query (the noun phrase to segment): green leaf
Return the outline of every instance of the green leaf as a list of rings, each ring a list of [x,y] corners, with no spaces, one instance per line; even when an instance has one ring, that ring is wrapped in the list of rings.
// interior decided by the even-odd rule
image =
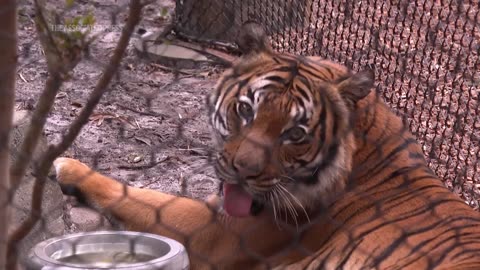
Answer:
[[[88,15],[87,13],[87,15],[83,17],[82,21],[82,25],[87,26],[93,26],[95,22],[95,18],[93,14],[90,11]]]
[[[73,26],[77,26],[81,24],[80,23],[81,17],[75,17],[73,20]]]

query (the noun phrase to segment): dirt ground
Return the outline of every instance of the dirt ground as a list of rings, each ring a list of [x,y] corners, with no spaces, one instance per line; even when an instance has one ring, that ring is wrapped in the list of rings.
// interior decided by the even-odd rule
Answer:
[[[132,40],[120,67],[119,76],[111,82],[109,91],[103,98],[90,119],[73,145],[63,156],[76,158],[92,166],[101,172],[133,186],[157,189],[167,192],[201,198],[216,190],[217,185],[212,177],[208,164],[207,153],[211,145],[204,103],[205,96],[212,88],[218,75],[213,68],[206,68],[189,73],[181,74],[176,78],[172,72],[166,72],[138,56],[132,44],[136,38]],[[50,144],[58,142],[68,126],[75,118],[84,105],[89,94],[94,87],[116,44],[120,35],[120,29],[112,27],[111,15],[118,10],[116,21],[124,22],[127,1],[76,1],[69,14],[85,14],[89,10],[93,12],[96,20],[95,25],[107,29],[90,47],[90,56],[79,64],[73,73],[72,79],[65,83],[56,98],[54,107],[45,128],[45,133]],[[20,109],[32,109],[42,91],[47,75],[45,61],[36,35],[33,20],[34,13],[31,1],[22,1],[19,8],[19,47],[20,61],[17,80],[16,106]],[[174,0],[161,0],[145,9],[142,21],[139,27],[151,31],[164,27],[173,13]],[[63,1],[58,2],[50,1],[48,7],[57,10],[62,10]]]

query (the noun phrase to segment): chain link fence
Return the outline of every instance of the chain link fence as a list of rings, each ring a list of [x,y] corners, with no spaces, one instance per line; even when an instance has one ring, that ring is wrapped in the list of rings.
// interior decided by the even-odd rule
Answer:
[[[446,185],[464,198],[474,209],[478,209],[478,184],[474,182],[480,171],[479,153],[480,125],[478,113],[479,107],[478,101],[480,76],[478,59],[480,50],[479,1],[315,1],[301,0],[262,1],[258,0],[240,1],[176,1],[176,16],[175,28],[181,36],[204,42],[220,42],[233,43],[242,24],[248,21],[256,21],[263,25],[271,38],[272,45],[276,51],[306,55],[316,55],[342,63],[355,70],[371,66],[376,72],[377,88],[389,105],[408,118],[409,127],[421,143],[430,166],[440,178],[444,179]]]
[[[78,159],[100,172],[135,188],[160,190],[180,197],[160,207],[141,205],[141,209],[157,217],[147,230],[183,240],[195,265],[223,269],[222,264],[239,254],[225,254],[211,258],[208,251],[191,249],[191,242],[209,226],[223,232],[230,232],[229,228],[217,227],[222,218],[215,215],[201,227],[186,234],[181,228],[160,229],[169,222],[158,216],[173,216],[169,206],[186,197],[204,200],[210,194],[219,192],[219,185],[212,166],[216,152],[212,146],[204,97],[211,92],[225,64],[216,60],[237,54],[235,42],[239,30],[245,22],[256,21],[265,28],[274,50],[278,52],[320,56],[343,64],[356,71],[369,67],[375,70],[376,91],[400,114],[405,115],[409,128],[420,142],[430,167],[445,183],[447,187],[460,196],[475,210],[479,209],[480,140],[479,87],[480,79],[480,5],[478,1],[390,1],[244,0],[171,0],[144,1],[141,19],[130,32],[131,38],[119,63],[112,60],[119,51],[118,43],[131,15],[128,1],[68,1],[61,3],[46,1],[42,8],[56,41],[65,45],[61,51],[52,52],[36,26],[39,16],[34,1],[23,0],[18,3],[18,53],[16,111],[35,115],[48,88],[58,86],[51,100],[51,111],[47,116],[40,143],[19,186],[14,185],[8,205],[14,215],[8,231],[16,237],[11,251],[25,261],[26,251],[36,243],[47,238],[73,232],[123,228],[116,221],[91,212],[69,198],[64,199],[54,177],[46,178],[42,168],[55,154]],[[350,224],[339,224],[335,217],[324,214],[311,217],[311,224],[322,224],[326,220],[336,225],[352,243],[338,253],[349,254],[355,249],[366,255],[383,257],[354,240],[366,232]],[[250,231],[231,233],[240,239],[240,250],[259,265],[268,268],[275,264],[269,256],[250,249],[258,241],[256,231],[263,227],[254,225]],[[189,61],[209,62],[194,69],[188,64],[173,64],[184,51],[171,56],[163,46],[153,52],[146,49],[161,45],[165,39],[189,47]],[[284,233],[293,239],[291,244],[282,245],[273,253],[280,255],[296,250],[300,255],[316,254],[311,245],[302,246],[298,241],[301,236],[297,229],[282,223]],[[29,121],[18,122],[11,146],[13,159],[17,162]],[[56,77],[47,57],[59,54],[68,67]],[[381,219],[391,208],[387,201],[382,201],[365,223]],[[416,233],[408,230],[397,245],[421,252],[429,245],[420,247],[404,239]],[[145,33],[163,29],[159,39],[142,43]],[[101,213],[109,216],[120,211],[115,206],[102,209]],[[79,119],[85,124],[82,131],[68,128]],[[118,203],[129,201],[130,192],[126,189]],[[429,218],[442,220],[433,206]],[[371,196],[364,190],[354,195],[360,198]],[[305,261],[303,267],[323,268]],[[105,82],[104,73],[116,74]],[[31,221],[25,234],[18,232]],[[74,142],[67,148],[64,142],[74,138]],[[41,118],[33,117],[32,124],[42,122]],[[88,28],[88,36],[74,33],[83,33]],[[400,169],[391,164],[389,170]]]

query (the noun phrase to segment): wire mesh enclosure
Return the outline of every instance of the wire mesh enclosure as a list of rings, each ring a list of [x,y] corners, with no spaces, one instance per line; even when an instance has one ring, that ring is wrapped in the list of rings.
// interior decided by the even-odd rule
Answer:
[[[133,230],[173,238],[181,244],[180,262],[173,260],[173,269],[244,269],[279,269],[292,263],[292,269],[380,269],[427,269],[480,264],[480,107],[480,4],[478,0],[386,0],[330,1],[308,0],[117,0],[85,1],[23,0],[0,12],[18,12],[18,30],[0,33],[0,39],[19,41],[16,83],[15,113],[26,113],[10,132],[11,185],[5,190],[8,195],[2,205],[13,213],[6,237],[0,236],[0,244],[6,247],[9,266],[30,262],[29,249],[43,239],[66,240],[49,253],[64,252],[69,259],[92,249],[90,240],[108,252],[106,243],[122,245],[110,266],[114,267],[132,255],[147,255],[144,269],[157,269],[147,263],[161,257],[160,252],[174,250],[133,232],[132,239],[118,234],[117,243],[99,237],[70,239],[71,233],[105,230]],[[265,107],[259,126],[277,125],[275,135],[249,132],[254,108],[236,100],[223,108],[220,100],[234,97],[256,78],[265,62],[248,59],[237,69],[225,69],[225,62],[212,60],[236,59],[240,29],[253,20],[264,27],[272,47],[281,66],[282,76],[271,76],[266,80],[289,94],[324,87],[314,109],[316,133],[304,134],[281,122],[293,115],[281,106]],[[301,145],[300,140],[306,137],[313,157],[288,167],[299,151],[280,151],[278,145]],[[351,74],[332,62],[308,62],[315,70],[309,74],[302,56],[317,56],[340,63],[355,71]],[[191,62],[201,59],[207,65],[168,65],[178,55]],[[221,127],[222,110],[235,112],[233,124]],[[430,170],[402,120],[419,140]],[[356,93],[340,94],[340,90],[361,89],[365,95],[355,101]],[[322,84],[310,83],[327,71],[335,70]],[[373,77],[364,69],[374,70],[376,94],[368,95]],[[431,170],[452,190],[462,197],[462,201],[443,187]],[[153,29],[162,33],[151,40],[144,37]],[[227,128],[236,129],[238,137],[222,134]],[[79,263],[98,259],[89,252]],[[220,148],[214,145],[214,136],[224,140]],[[388,108],[393,108],[404,119],[394,118]],[[290,103],[272,95],[277,105]],[[151,56],[156,53],[169,60],[162,62]],[[391,122],[387,121],[376,113],[383,112]],[[341,80],[352,84],[342,89]],[[379,100],[380,95],[388,103],[388,107]],[[222,78],[222,71],[233,72]],[[137,249],[151,254],[136,254]],[[157,49],[150,54],[147,47]]]
[[[261,0],[257,1],[253,0],[242,1],[238,0],[223,1],[212,0],[200,1],[188,0],[186,1],[176,1],[176,29],[183,34],[202,40],[213,40],[227,42],[234,42],[236,34],[244,23],[250,20],[254,20],[260,23],[266,27],[266,31],[270,34],[277,33],[281,33],[290,27],[294,27],[302,25],[308,22],[312,9],[312,1],[308,0],[287,0],[271,1]]]
[[[246,21],[255,21],[263,25],[271,38],[272,46],[278,51],[306,55],[316,55],[342,63],[354,70],[373,68],[376,74],[377,89],[391,106],[407,117],[411,130],[421,142],[431,168],[446,181],[446,185],[462,195],[471,206],[478,210],[478,204],[474,197],[480,195],[478,185],[472,181],[480,175],[480,122],[479,115],[480,69],[479,56],[480,50],[479,1],[374,1],[370,0],[354,1],[281,0],[277,1],[250,0],[246,1],[227,1],[205,0],[198,1],[178,0],[176,4],[176,30],[179,34],[201,41],[234,42],[240,26]],[[461,192],[466,189],[473,192]]]

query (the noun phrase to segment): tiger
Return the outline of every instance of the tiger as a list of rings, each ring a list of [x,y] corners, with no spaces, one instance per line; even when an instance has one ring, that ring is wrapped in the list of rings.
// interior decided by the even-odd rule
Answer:
[[[420,145],[401,117],[388,107],[375,87],[374,70],[356,72],[339,63],[315,56],[304,56],[273,51],[263,27],[255,23],[246,23],[238,36],[238,46],[242,53],[223,73],[207,99],[206,105],[216,149],[213,165],[222,191],[202,201],[149,189],[130,187],[97,172],[78,160],[62,157],[54,161],[57,180],[62,187],[73,187],[90,205],[114,216],[129,230],[154,233],[175,239],[184,245],[189,255],[191,269],[469,269],[480,269],[480,215],[449,190],[428,166]]]

